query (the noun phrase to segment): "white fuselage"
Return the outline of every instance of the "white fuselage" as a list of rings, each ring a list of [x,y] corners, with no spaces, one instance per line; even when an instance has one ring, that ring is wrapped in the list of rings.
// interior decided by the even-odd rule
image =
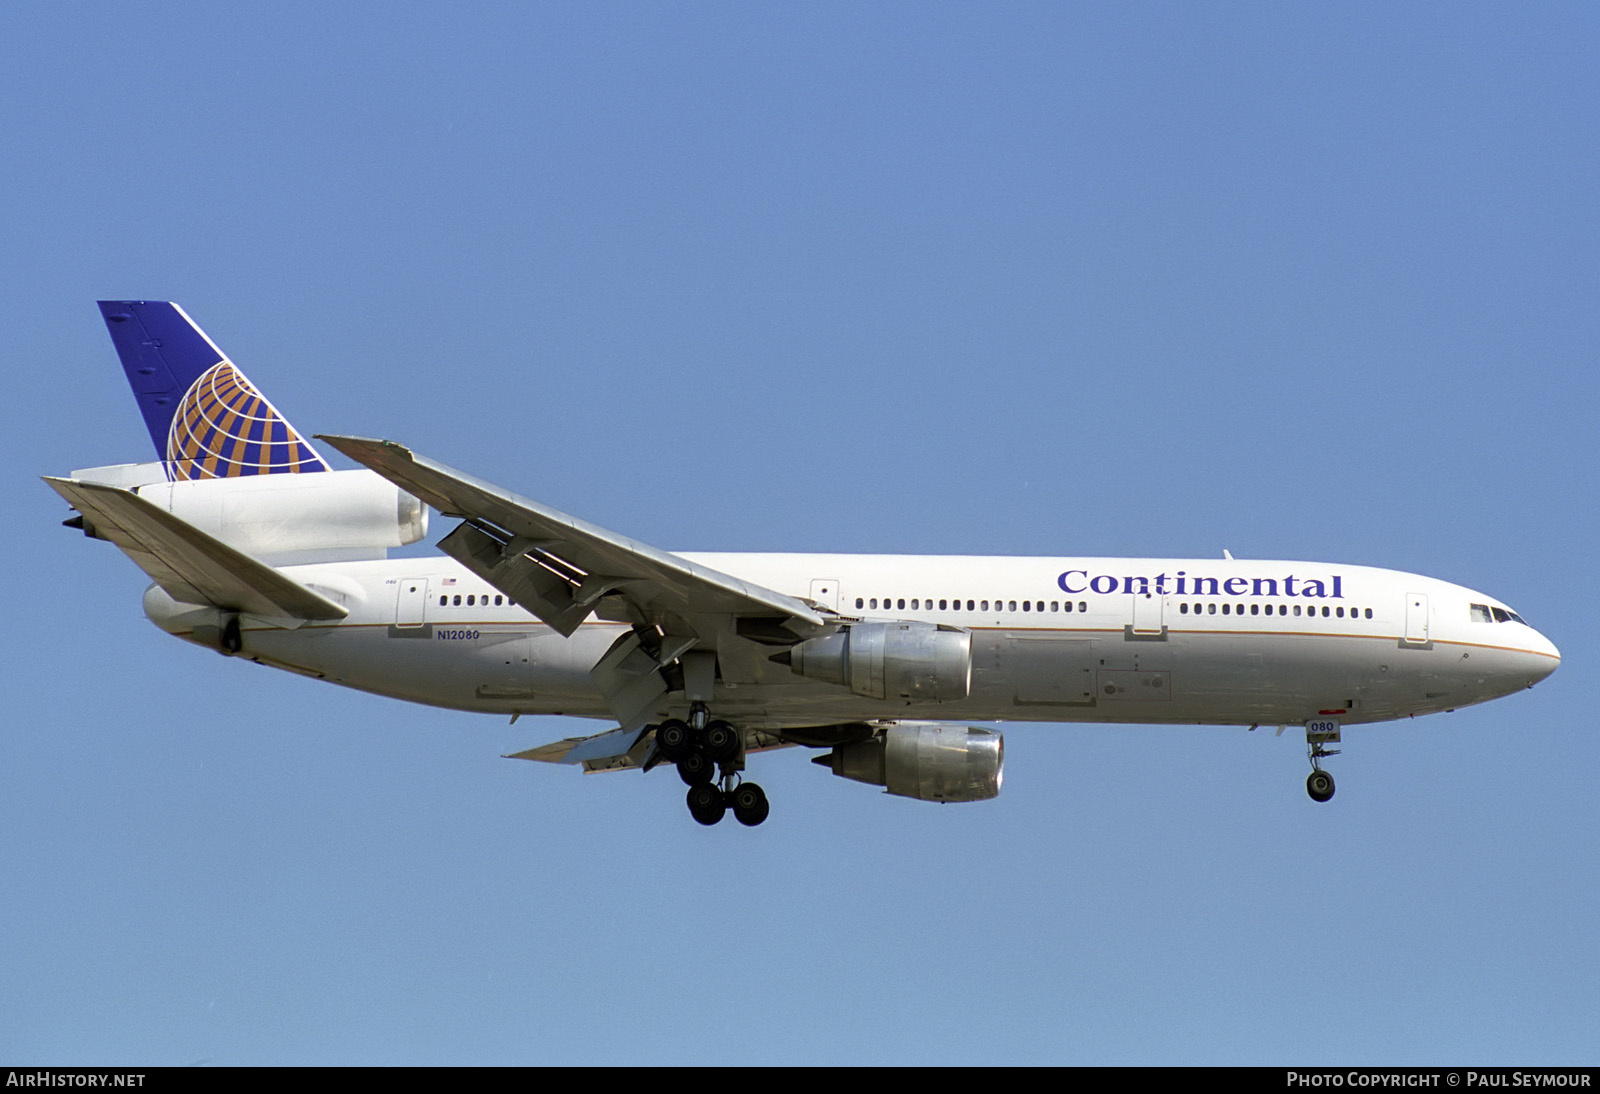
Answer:
[[[1517,618],[1496,599],[1437,579],[1370,567],[1279,561],[687,553],[691,561],[819,605],[848,620],[919,620],[972,632],[971,692],[956,702],[878,700],[796,675],[768,658],[776,649],[728,633],[717,643],[720,672],[712,710],[749,728],[776,729],[873,719],[1240,724],[1296,724],[1324,714],[1357,724],[1441,711],[1505,695],[1542,680],[1560,664],[1555,645]],[[363,690],[432,705],[482,712],[612,717],[588,672],[627,626],[592,617],[565,639],[447,557],[301,565],[284,571],[350,610],[338,623],[283,626],[246,616],[241,655]],[[176,602],[154,586],[145,595],[145,611],[158,626],[185,639],[214,621],[216,612]],[[662,698],[661,718],[686,714],[680,691]]]

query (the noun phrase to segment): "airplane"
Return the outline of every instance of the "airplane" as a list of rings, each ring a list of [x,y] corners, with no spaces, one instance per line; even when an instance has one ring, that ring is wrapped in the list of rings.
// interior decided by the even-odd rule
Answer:
[[[159,456],[152,462],[85,469],[45,479],[79,514],[64,523],[119,546],[151,579],[142,607],[156,627],[198,646],[357,689],[443,708],[503,715],[566,715],[612,722],[605,731],[537,746],[510,757],[604,771],[675,767],[695,822],[761,824],[771,812],[765,791],[742,776],[753,753],[796,745],[820,750],[813,763],[896,796],[946,803],[993,799],[1002,787],[1004,722],[1304,726],[1312,800],[1329,801],[1336,786],[1321,761],[1337,753],[1343,726],[1415,717],[1494,699],[1537,684],[1560,665],[1557,647],[1498,599],[1442,580],[1376,567],[1300,561],[1177,559],[668,552],[589,523],[436,462],[392,441],[322,434],[315,437],[362,467],[337,471],[174,302],[102,301],[98,304]],[[388,557],[427,534],[430,507],[457,524],[438,542],[442,557]]]

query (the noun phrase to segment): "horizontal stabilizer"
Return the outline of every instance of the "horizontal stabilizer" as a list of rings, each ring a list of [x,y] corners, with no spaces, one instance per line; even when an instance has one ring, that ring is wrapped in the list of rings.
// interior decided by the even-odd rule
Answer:
[[[269,617],[332,621],[347,616],[347,609],[258,560],[239,551],[129,491],[95,483],[45,476],[44,480],[82,514],[93,534],[116,544],[165,591],[176,600]]]

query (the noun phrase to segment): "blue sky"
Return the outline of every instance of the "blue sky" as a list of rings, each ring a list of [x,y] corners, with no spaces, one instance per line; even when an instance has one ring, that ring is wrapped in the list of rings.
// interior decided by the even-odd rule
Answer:
[[[17,3],[0,47],[0,276],[14,307],[3,427],[15,617],[3,649],[11,712],[0,750],[0,1061],[35,1063],[1593,1063],[1600,1051],[1597,817],[1589,765],[1596,398],[1600,17],[1591,5],[793,5],[293,4],[273,8]],[[94,299],[177,299],[301,429],[386,436],[523,493],[665,548],[1312,558],[1425,572],[1503,597],[1562,648],[1564,667],[1536,690],[1454,714],[1347,731],[1332,804],[1310,803],[1299,737],[1223,728],[1010,726],[1005,793],[991,803],[937,808],[829,777],[795,750],[757,760],[774,812],[761,829],[693,825],[671,772],[587,777],[499,757],[586,728],[570,719],[503,721],[404,705],[225,660],[163,637],[141,617],[142,575],[113,549],[58,528],[67,511],[35,475],[150,456]]]

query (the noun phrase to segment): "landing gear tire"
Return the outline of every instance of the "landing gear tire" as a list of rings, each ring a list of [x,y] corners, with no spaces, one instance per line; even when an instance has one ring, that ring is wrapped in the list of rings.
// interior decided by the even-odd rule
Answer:
[[[717,824],[723,819],[728,805],[727,796],[714,786],[709,784],[691,786],[687,794],[687,802],[689,810],[694,820],[703,825],[709,826]]]
[[[689,752],[676,762],[678,772],[685,784],[691,787],[708,786],[714,783],[716,772],[716,766],[704,751],[696,750]]]
[[[688,724],[680,720],[674,719],[662,723],[656,730],[656,746],[663,758],[669,762],[677,763],[694,750],[694,734]]]
[[[727,764],[737,759],[742,742],[739,732],[729,723],[722,721],[712,721],[706,725],[703,737],[705,752],[716,764]]]
[[[764,791],[755,783],[741,783],[729,796],[731,806],[736,820],[747,826],[755,826],[761,824],[769,816],[770,806]]]
[[[1315,801],[1321,803],[1326,802],[1334,796],[1335,790],[1334,780],[1330,773],[1320,769],[1316,769],[1308,776],[1306,784],[1307,793]]]

